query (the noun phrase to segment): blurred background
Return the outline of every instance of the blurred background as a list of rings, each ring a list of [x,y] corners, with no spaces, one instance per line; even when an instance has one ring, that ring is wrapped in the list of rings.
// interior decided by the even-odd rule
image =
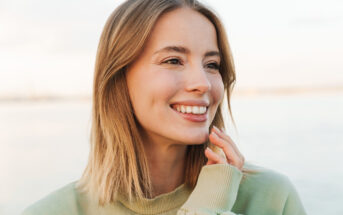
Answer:
[[[339,0],[296,0],[282,1],[262,0],[258,1],[208,0],[202,1],[214,9],[222,19],[226,27],[236,66],[237,80],[232,99],[232,109],[237,129],[227,120],[228,132],[248,161],[277,171],[288,176],[296,187],[308,214],[343,214],[343,168],[343,81],[343,2]],[[0,214],[19,214],[24,208],[53,191],[79,178],[87,162],[89,147],[92,81],[97,44],[105,21],[116,6],[123,1],[108,0],[98,1],[82,0],[62,1],[32,0],[0,0],[0,7]]]

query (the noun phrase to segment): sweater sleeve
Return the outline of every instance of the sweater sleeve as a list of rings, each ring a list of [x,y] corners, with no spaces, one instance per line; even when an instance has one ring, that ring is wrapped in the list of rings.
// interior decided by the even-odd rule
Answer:
[[[231,211],[236,199],[239,187],[243,174],[239,169],[229,164],[215,164],[204,166],[199,174],[198,181],[193,191],[190,195],[187,201],[181,207],[177,212],[177,215],[194,215],[192,214],[201,215],[236,215]]]

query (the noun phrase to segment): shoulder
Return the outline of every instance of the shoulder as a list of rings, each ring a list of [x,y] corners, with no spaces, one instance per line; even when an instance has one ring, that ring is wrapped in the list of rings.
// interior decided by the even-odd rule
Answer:
[[[248,171],[244,172],[244,176],[242,182],[244,185],[249,186],[249,188],[255,187],[257,189],[263,189],[274,190],[276,189],[280,191],[286,191],[286,193],[288,189],[293,186],[288,176],[284,175],[284,174],[274,170],[256,165],[251,163],[245,163],[244,168]]]
[[[284,175],[284,174],[274,170],[256,165],[251,163],[247,163],[243,166],[247,171],[244,172],[242,180],[240,186],[240,193],[241,197],[249,197],[250,198],[269,200],[276,203],[284,204],[291,193],[296,192],[295,188],[288,176]]]
[[[306,214],[303,206],[295,187],[289,178],[289,177],[277,171],[249,163],[245,163],[244,168],[245,170],[240,185],[235,206],[235,210],[239,212],[244,212],[244,214],[278,214],[282,212],[282,214]]]
[[[75,183],[77,182],[72,182],[47,195],[47,196],[28,207],[23,211],[22,215],[40,215],[47,214],[54,215],[63,214],[67,214],[71,215],[78,214],[78,206],[75,190]]]

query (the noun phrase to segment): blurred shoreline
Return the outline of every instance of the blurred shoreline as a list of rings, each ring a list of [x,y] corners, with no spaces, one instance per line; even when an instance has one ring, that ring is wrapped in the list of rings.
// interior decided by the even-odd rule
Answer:
[[[341,86],[333,86],[311,87],[295,87],[263,88],[234,88],[232,96],[233,98],[238,97],[244,97],[267,96],[292,96],[301,95],[330,94],[343,93],[343,85]],[[68,95],[58,94],[44,94],[32,93],[30,94],[22,94],[0,95],[0,103],[11,102],[23,102],[46,101],[91,101],[91,95],[89,94]]]
[[[328,86],[306,87],[294,87],[264,88],[240,88],[236,90],[234,88],[233,95],[234,96],[250,96],[271,95],[296,95],[301,94],[301,95],[305,94],[330,93],[342,93],[343,91],[343,85],[340,85],[336,86]]]

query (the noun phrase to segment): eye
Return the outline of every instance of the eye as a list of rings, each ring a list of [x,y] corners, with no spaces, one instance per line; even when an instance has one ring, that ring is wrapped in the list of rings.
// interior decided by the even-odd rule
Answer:
[[[164,63],[168,64],[172,64],[177,65],[177,64],[181,65],[182,64],[180,60],[176,58],[171,58],[173,59],[169,59],[163,62]]]
[[[219,70],[220,65],[218,63],[214,62],[212,63],[210,63],[206,65],[208,68],[216,70]]]

